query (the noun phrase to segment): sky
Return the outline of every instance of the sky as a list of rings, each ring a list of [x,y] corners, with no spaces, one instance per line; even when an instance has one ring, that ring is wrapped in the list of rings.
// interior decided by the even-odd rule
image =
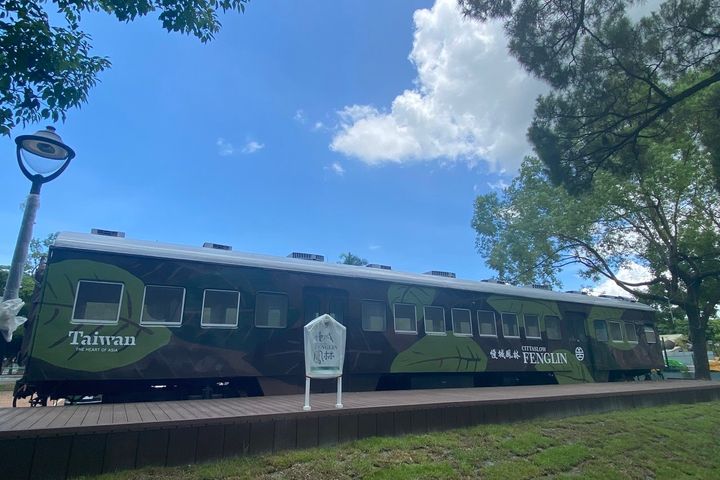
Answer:
[[[44,186],[34,236],[40,238],[57,231],[89,232],[93,228],[124,231],[128,238],[200,246],[204,241],[232,245],[233,250],[283,256],[294,251],[320,253],[333,263],[346,251],[405,272],[449,271],[464,279],[485,279],[495,276],[475,249],[475,234],[470,224],[475,196],[508,186],[530,147],[525,136],[537,96],[548,88],[525,72],[507,52],[506,40],[499,23],[481,24],[461,17],[454,0],[420,1],[343,0],[283,1],[250,1],[244,14],[221,15],[222,29],[213,41],[203,44],[193,37],[167,33],[154,15],[126,24],[104,14],[85,14],[81,25],[91,36],[95,54],[109,57],[113,67],[103,73],[82,108],[69,111],[66,122],[56,124],[57,132],[78,154],[62,176]],[[4,200],[0,207],[0,265],[10,263],[29,183],[16,166],[14,139],[0,138]],[[576,289],[587,284],[571,271],[563,275],[564,289]],[[47,123],[16,128],[12,135],[31,134]]]

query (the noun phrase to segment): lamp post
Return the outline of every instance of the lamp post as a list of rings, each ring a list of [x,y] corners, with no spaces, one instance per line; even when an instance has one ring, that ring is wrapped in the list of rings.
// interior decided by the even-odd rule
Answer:
[[[15,140],[17,147],[17,162],[22,172],[32,183],[29,196],[25,205],[21,227],[18,236],[3,297],[3,301],[18,299],[20,287],[36,215],[39,205],[39,196],[42,185],[58,177],[67,167],[75,154],[71,148],[63,143],[61,137],[56,133],[54,127],[49,126],[31,135],[19,135]]]

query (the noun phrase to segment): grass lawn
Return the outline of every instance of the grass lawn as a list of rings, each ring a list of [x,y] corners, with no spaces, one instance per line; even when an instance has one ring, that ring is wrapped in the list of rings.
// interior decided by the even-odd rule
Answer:
[[[149,468],[98,477],[105,479],[245,479],[266,478],[319,480],[345,478],[400,479],[437,478],[484,478],[491,479],[578,478],[587,479],[720,478],[720,401],[690,405],[676,405],[660,408],[640,409],[566,419],[480,426],[439,433],[386,438],[371,438],[334,447],[239,458],[200,465],[172,468]]]

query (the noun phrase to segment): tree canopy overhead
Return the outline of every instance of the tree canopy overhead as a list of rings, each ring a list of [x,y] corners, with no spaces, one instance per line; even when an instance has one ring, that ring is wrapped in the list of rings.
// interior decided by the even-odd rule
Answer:
[[[156,12],[164,28],[169,31],[193,35],[203,42],[211,40],[221,27],[218,17],[218,12],[233,11],[243,12],[249,0],[130,0],[126,1],[100,0],[0,0],[0,63],[3,67],[0,71],[0,133],[8,135],[15,126],[47,119],[54,121],[65,118],[68,109],[79,106],[86,101],[89,89],[97,83],[99,73],[111,66],[108,58],[91,55],[90,37],[81,30],[80,23],[83,12],[102,11],[114,16],[120,21],[127,22]],[[46,9],[56,9],[62,24],[51,24]]]
[[[534,156],[523,161],[520,174],[500,197],[495,193],[479,196],[476,201],[473,226],[477,233],[477,247],[490,266],[499,272],[500,279],[528,283],[559,283],[557,274],[563,266],[578,264],[587,278],[608,278],[629,293],[656,305],[674,305],[687,316],[690,338],[694,347],[697,378],[709,378],[706,350],[708,320],[714,315],[720,302],[720,193],[716,188],[711,163],[712,155],[698,141],[698,126],[692,105],[687,104],[678,108],[671,124],[661,121],[648,130],[654,140],[637,153],[643,168],[629,173],[597,170],[588,189],[570,195],[564,187],[553,184],[543,163]],[[618,277],[616,273],[631,262],[640,265],[647,273],[647,279],[630,281]]]
[[[481,20],[504,19],[511,54],[530,72],[552,86],[551,93],[539,99],[529,135],[537,154],[548,169],[551,179],[573,192],[588,188],[596,172],[601,169],[623,174],[643,169],[645,142],[665,133],[656,126],[670,124],[678,106],[687,103],[701,93],[711,91],[704,102],[695,104],[696,115],[705,121],[697,139],[710,151],[716,187],[720,191],[720,90],[715,88],[720,80],[720,4],[715,0],[666,0],[654,11],[635,21],[627,14],[630,8],[644,6],[644,0],[458,0],[466,15]]]

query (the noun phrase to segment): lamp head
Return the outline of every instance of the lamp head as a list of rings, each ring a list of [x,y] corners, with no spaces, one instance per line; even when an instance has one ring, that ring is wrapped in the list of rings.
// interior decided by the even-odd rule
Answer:
[[[16,138],[18,163],[25,176],[35,183],[45,183],[55,178],[61,174],[75,155],[74,150],[63,143],[61,138],[56,132],[55,127],[49,126],[31,135],[21,135]]]

